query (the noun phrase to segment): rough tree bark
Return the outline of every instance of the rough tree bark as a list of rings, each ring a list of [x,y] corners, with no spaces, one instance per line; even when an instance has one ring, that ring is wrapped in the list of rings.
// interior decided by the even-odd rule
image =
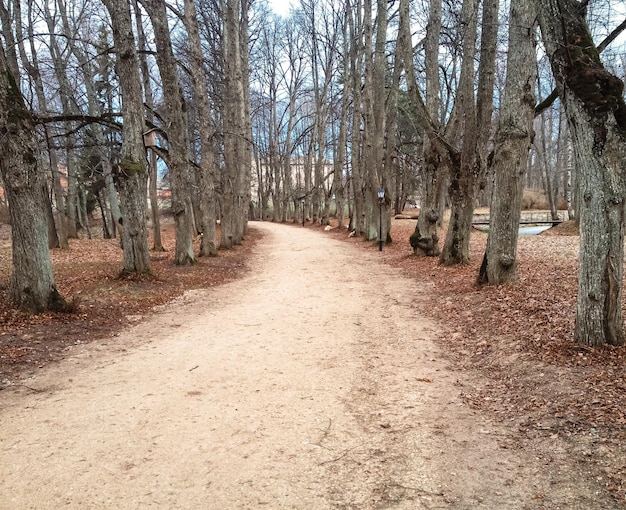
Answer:
[[[622,305],[624,248],[624,214],[626,187],[624,182],[623,163],[626,157],[626,105],[623,98],[623,82],[604,68],[585,21],[582,5],[574,0],[543,0],[537,4],[542,35],[568,121],[575,153],[579,202],[580,230],[579,273],[577,305],[574,336],[578,343],[594,346],[606,344],[622,345],[624,341]]]
[[[361,149],[362,105],[362,81],[364,44],[363,43],[363,25],[361,0],[352,1],[348,0],[346,4],[346,12],[348,19],[348,32],[351,43],[349,56],[350,64],[349,84],[351,88],[352,98],[352,123],[350,159],[351,163],[351,181],[353,193],[353,206],[350,227],[357,237],[363,235],[365,230],[364,219],[365,202],[362,169],[363,154]]]
[[[424,157],[422,171],[422,191],[420,205],[420,213],[415,230],[422,239],[416,243],[414,254],[436,257],[440,256],[439,239],[437,228],[442,219],[440,212],[444,209],[441,203],[444,193],[447,172],[448,170],[439,152],[431,141],[430,137],[425,137],[424,142],[423,153]],[[441,111],[439,60],[439,44],[442,26],[442,0],[431,0],[429,4],[429,16],[424,43],[425,61],[425,102],[426,110],[436,128],[441,129]]]
[[[228,248],[241,243],[244,235],[245,221],[240,215],[247,215],[247,203],[244,211],[242,202],[249,190],[243,190],[244,181],[249,182],[249,175],[246,180],[246,172],[249,172],[251,161],[247,141],[248,135],[246,118],[246,92],[243,79],[248,75],[243,71],[244,61],[242,50],[242,30],[240,17],[242,12],[240,0],[222,0],[223,32],[222,42],[223,48],[224,86],[223,120],[224,126],[224,161],[225,167],[222,177],[222,188],[223,192],[221,222],[221,248]]]
[[[47,311],[62,311],[67,309],[67,304],[56,288],[48,245],[48,225],[46,212],[43,206],[45,202],[43,194],[43,175],[37,167],[38,148],[32,116],[26,107],[22,95],[6,60],[4,48],[0,45],[0,154],[0,170],[10,211],[12,234],[12,252],[13,270],[8,295],[9,302],[21,309],[37,313]]]
[[[486,249],[478,278],[479,283],[487,283],[496,285],[515,281],[517,274],[516,254],[524,179],[528,163],[528,153],[534,136],[533,127],[535,100],[536,59],[534,26],[536,17],[534,0],[512,0],[510,8],[510,23],[506,82],[495,143],[493,160],[494,182],[490,211],[490,223]]]
[[[460,158],[459,164],[453,165],[450,170],[450,187],[449,191],[451,204],[450,219],[440,259],[443,265],[461,264],[469,262],[469,241],[474,203],[475,173],[477,133],[476,105],[474,97],[476,41],[477,37],[477,18],[479,1],[475,0],[463,0],[461,23],[463,54],[459,83],[454,107],[458,112],[462,135]]]
[[[498,41],[498,20],[499,0],[483,0],[481,42],[480,56],[478,70],[478,88],[476,98],[477,123],[476,168],[475,197],[487,187],[488,167],[489,142],[492,134],[492,123],[496,69],[496,57]]]
[[[338,228],[340,229],[344,228],[345,216],[345,200],[346,186],[344,182],[343,175],[346,158],[346,153],[348,122],[348,112],[350,96],[349,83],[347,79],[342,90],[341,106],[338,136],[336,142],[334,163],[334,177],[335,181]],[[347,21],[348,13],[343,20],[343,67],[346,71],[350,69],[349,56],[349,47],[347,25]]]
[[[143,138],[144,121],[143,116],[143,104],[138,62],[129,5],[126,0],[103,0],[111,18],[115,51],[117,58],[116,71],[118,75],[121,89],[123,121],[121,159],[115,174],[123,217],[122,243],[123,247],[123,267],[121,276],[136,276],[151,275],[151,267],[147,239],[146,210],[147,206],[146,195],[148,171]]]
[[[166,111],[165,116],[168,139],[168,164],[172,202],[172,213],[174,217],[176,238],[174,260],[176,265],[184,265],[196,263],[193,248],[193,234],[194,230],[192,197],[193,191],[190,164],[189,144],[186,111],[186,105],[179,82],[177,64],[173,51],[165,4],[164,0],[146,0],[144,3],[153,26],[157,50],[156,59],[160,74]]]
[[[440,255],[437,225],[440,219],[439,202],[445,169],[444,161],[436,144],[431,141],[432,136],[427,136],[424,140],[420,206],[420,212],[415,230],[411,237],[411,244],[416,255],[434,257]],[[429,4],[429,18],[424,41],[425,60],[426,94],[425,115],[429,117],[434,130],[439,128],[439,110],[440,106],[439,85],[439,70],[438,51],[442,20],[442,0],[432,0]],[[407,79],[412,90],[416,90],[413,62],[409,12],[409,0],[400,0],[400,14],[399,45],[403,50]],[[420,108],[416,104],[415,93],[410,95],[415,109]]]
[[[137,34],[138,54],[140,65],[140,71],[143,87],[144,98],[147,109],[146,116],[147,121],[154,124],[154,99],[153,95],[147,56],[148,52],[148,45],[143,23],[143,18],[141,9],[139,8],[137,0],[134,0],[135,18],[135,22]],[[155,149],[149,151],[149,192],[152,225],[153,241],[152,250],[162,252],[166,251],[162,243],[160,213],[160,209],[158,201],[158,189],[157,185],[158,177],[157,165],[158,159]]]
[[[236,231],[235,243],[240,244],[247,233],[248,225],[249,206],[251,199],[251,177],[252,133],[250,95],[250,73],[249,24],[249,9],[252,2],[244,1],[241,5],[241,13],[239,27],[239,36],[241,49],[242,85],[243,92],[242,96],[243,134],[239,148],[240,171],[238,175],[239,181],[238,185],[239,193],[237,197],[237,207],[238,213],[236,219]]]
[[[372,24],[372,0],[364,0],[365,51],[365,75],[363,89],[364,128],[363,147],[365,175],[365,239],[370,240],[377,239],[380,234],[382,241],[388,238],[388,228],[390,196],[388,185],[388,170],[384,165],[384,153],[386,122],[385,74],[387,66],[385,50],[387,27],[387,1],[377,0],[376,18]],[[377,193],[381,186],[385,191],[385,197],[382,209],[383,218],[381,226]]]
[[[491,122],[497,37],[497,16],[498,4],[497,0],[483,0],[482,32],[476,101],[474,98],[474,66],[478,8],[478,3],[473,0],[464,0],[462,10],[463,55],[458,89],[454,107],[458,114],[457,118],[462,134],[462,141],[459,165],[451,166],[450,181],[451,215],[442,252],[440,256],[440,263],[447,265],[469,263],[469,244],[472,227],[472,218],[476,197],[483,178],[486,161],[486,148],[491,132]]]
[[[32,9],[28,9],[27,37],[24,36],[22,24],[17,22],[15,26],[20,59],[24,68],[33,82],[40,115],[44,116],[48,114],[48,101],[45,94],[35,43],[33,14]],[[62,249],[69,249],[67,226],[65,211],[65,193],[61,184],[58,167],[57,152],[54,146],[54,136],[49,127],[43,126],[47,144],[48,158],[52,180],[52,188],[54,195],[55,210],[53,212],[53,216],[56,221],[56,230],[58,245],[53,238],[49,240],[52,247],[58,247]],[[21,4],[20,0],[14,0],[15,15],[18,19],[22,18]],[[30,61],[25,46],[25,40],[28,40],[30,48]]]
[[[184,21],[189,39],[191,74],[196,106],[198,113],[201,150],[201,161],[196,175],[199,188],[200,199],[199,204],[202,238],[199,256],[217,256],[216,227],[216,209],[214,185],[215,175],[215,164],[213,152],[213,139],[215,131],[212,121],[211,109],[208,98],[208,88],[205,69],[203,63],[204,61],[198,27],[196,9],[194,0],[185,0]]]

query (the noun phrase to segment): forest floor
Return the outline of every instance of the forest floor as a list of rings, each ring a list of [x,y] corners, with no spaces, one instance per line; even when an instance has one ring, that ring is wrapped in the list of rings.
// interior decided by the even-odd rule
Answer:
[[[231,464],[224,474],[203,473],[216,508],[433,508],[626,508],[626,389],[624,348],[588,349],[572,344],[576,288],[578,236],[566,224],[539,236],[522,236],[519,245],[520,279],[516,285],[477,288],[475,282],[487,235],[473,233],[471,265],[443,268],[435,260],[415,258],[408,243],[415,221],[393,220],[393,242],[378,253],[376,244],[348,237],[346,230],[253,223],[244,245],[184,269],[172,266],[173,236],[171,225],[164,226],[165,253],[152,253],[156,278],[139,281],[118,280],[122,252],[114,240],[72,240],[70,252],[52,252],[59,291],[77,302],[76,314],[31,316],[0,307],[0,421],[15,411],[11,426],[29,428],[23,410],[44,408],[44,400],[72,415],[62,402],[84,398],[87,409],[102,379],[77,384],[82,393],[66,388],[78,373],[113,370],[133,357],[147,358],[155,348],[177,359],[180,351],[169,351],[159,338],[177,330],[186,342],[187,323],[206,333],[217,319],[221,335],[232,335],[229,353],[197,349],[216,362],[206,374],[203,361],[182,360],[176,368],[208,379],[218,367],[236,371],[233,356],[241,356],[239,370],[249,375],[266,362],[263,378],[236,379],[255,398],[240,403],[254,423],[269,422],[249,429],[227,404],[240,390],[225,377],[183,393],[197,404],[216,391],[224,397],[211,411],[228,424],[230,433],[203,438],[218,445],[204,454]],[[60,452],[46,451],[46,437],[21,441],[36,446],[30,465],[17,466],[13,456],[24,444],[1,437],[0,508],[55,508],[64,497],[69,508],[106,508],[107,499],[93,488],[79,499],[80,480],[67,480],[73,491],[52,495],[51,478],[32,471],[41,458],[56,460]],[[119,460],[134,442],[129,439],[115,452],[108,469],[118,491],[107,495],[117,508],[139,508],[139,496],[131,491],[135,479],[146,501],[166,509],[165,492],[180,502],[178,508],[193,508],[194,496],[184,501],[171,482],[168,491],[139,484],[153,473],[146,459],[169,460],[145,449],[134,453],[146,456]],[[305,454],[294,448],[294,435],[283,446],[278,431],[299,430],[297,413],[315,424]],[[8,284],[10,272],[9,227],[0,226],[0,299]],[[254,473],[221,453],[220,445],[235,449],[255,467],[275,474],[260,487]],[[251,352],[239,341],[243,330],[262,325],[260,352]],[[232,305],[231,315],[207,318],[206,314],[223,302]],[[37,493],[27,479],[49,491],[33,506],[20,505]],[[303,395],[293,391],[289,376],[311,381]],[[254,298],[271,308],[284,307],[271,321]],[[157,437],[148,416],[142,416],[142,433]],[[132,411],[142,406],[147,396],[161,393],[143,388]],[[51,420],[50,442],[61,428],[62,417]],[[82,483],[112,483],[105,472]],[[329,330],[349,340],[339,349]],[[114,401],[124,390],[116,389],[101,399]],[[161,411],[173,405],[170,395],[164,393]],[[91,432],[81,430],[79,443],[87,444]],[[293,348],[290,352],[290,337],[304,341]],[[106,420],[99,413],[95,435]],[[247,322],[231,332],[230,323]],[[114,420],[116,411],[102,404]],[[276,238],[280,249],[273,259]],[[241,302],[251,306],[243,314]],[[120,491],[129,489],[126,501]]]

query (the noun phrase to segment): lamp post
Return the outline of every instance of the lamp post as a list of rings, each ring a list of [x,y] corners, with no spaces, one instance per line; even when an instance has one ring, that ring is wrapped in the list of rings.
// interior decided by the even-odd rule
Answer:
[[[305,224],[305,197],[303,196],[299,199],[301,200],[302,216],[302,225],[304,228]]]
[[[382,208],[384,201],[385,192],[384,188],[379,188],[377,192],[379,203],[379,251],[382,251],[383,247],[382,231]]]

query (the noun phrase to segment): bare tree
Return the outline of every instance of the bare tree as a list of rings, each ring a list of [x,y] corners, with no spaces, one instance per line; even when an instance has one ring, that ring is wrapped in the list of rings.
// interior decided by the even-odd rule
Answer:
[[[129,5],[126,0],[103,0],[111,18],[117,63],[116,68],[120,83],[124,123],[123,123],[121,156],[115,176],[119,192],[123,216],[123,231],[122,235],[124,259],[122,275],[147,275],[152,274],[147,239],[146,210],[147,206],[146,195],[148,171],[143,138],[144,121],[143,116],[143,104],[138,61]]]
[[[48,229],[46,212],[42,206],[45,202],[43,195],[43,176],[38,167],[38,146],[32,115],[25,105],[23,97],[7,61],[4,49],[0,44],[0,134],[0,150],[2,154],[0,161],[0,169],[10,210],[12,233],[12,249],[13,269],[8,295],[9,301],[17,307],[31,312],[62,311],[67,309],[67,304],[56,288],[48,245]]]
[[[292,163],[298,138],[296,131],[298,99],[302,90],[304,81],[304,59],[301,53],[304,43],[304,35],[292,18],[284,28],[284,35],[286,39],[286,45],[288,69],[281,68],[281,74],[289,100],[288,104],[286,125],[284,129],[285,135],[283,153],[283,173],[285,181],[285,189],[290,192],[294,210],[294,221],[296,221],[302,198],[306,193],[299,183],[294,183],[292,178],[293,168]],[[295,192],[295,188],[300,188],[299,194]]]
[[[22,23],[15,23],[17,45],[22,65],[33,84],[34,89],[37,100],[39,114],[45,116],[49,114],[48,98],[45,93],[35,42],[33,11],[29,1],[27,16],[27,37],[23,32]],[[58,247],[64,249],[69,249],[67,223],[65,193],[61,184],[58,159],[54,139],[54,131],[45,124],[43,127],[48,157],[55,206],[54,217],[56,221],[56,239],[50,239],[52,247]],[[14,0],[15,11],[17,20],[22,18],[21,1]],[[31,60],[29,60],[25,46],[27,40],[29,44]]]
[[[334,165],[334,175],[338,228],[344,228],[345,216],[345,203],[347,183],[343,178],[344,169],[346,165],[346,158],[348,135],[348,122],[350,95],[349,81],[347,79],[342,88],[340,112],[338,121],[339,123],[339,130],[335,145],[333,165]],[[345,72],[349,72],[350,66],[349,58],[350,56],[349,47],[347,14],[342,18],[343,58],[342,66]]]
[[[144,3],[153,26],[157,50],[156,57],[160,75],[166,112],[165,117],[168,146],[168,156],[167,161],[172,198],[172,211],[175,223],[176,240],[174,261],[178,265],[194,264],[195,260],[193,248],[193,236],[194,228],[192,194],[192,179],[190,165],[189,143],[185,101],[179,81],[177,65],[172,46],[165,4],[164,0],[146,0]]]
[[[454,121],[458,123],[462,135],[459,161],[450,168],[450,196],[451,206],[450,219],[442,252],[440,256],[440,262],[445,265],[469,262],[469,241],[474,204],[476,177],[477,114],[474,94],[475,72],[475,59],[479,2],[475,0],[463,0],[461,19],[463,54],[458,90],[454,105]]]
[[[499,284],[514,281],[517,275],[516,254],[522,197],[529,150],[534,136],[533,125],[535,102],[534,88],[536,75],[535,24],[536,14],[534,0],[512,0],[510,5],[509,36],[506,83],[503,100],[501,105],[493,158],[494,184],[490,210],[490,223],[486,249],[479,275],[479,283]]]
[[[99,161],[106,196],[110,208],[113,226],[110,233],[114,237],[121,217],[121,213],[117,193],[114,187],[112,173],[111,155],[108,149],[105,133],[102,124],[95,122],[90,125],[90,134],[94,142],[93,150]],[[87,111],[90,116],[95,119],[99,117],[104,113],[99,101],[95,84],[97,71],[93,60],[90,56],[86,41],[79,42],[79,37],[68,38],[68,48],[78,62],[87,101]],[[59,6],[63,32],[67,34],[71,33],[71,27],[65,2],[59,0]],[[86,195],[83,191],[82,196],[86,200]],[[89,223],[85,222],[87,228]]]
[[[143,16],[137,0],[134,0],[135,20],[139,58],[144,97],[146,108],[146,120],[152,124],[154,124],[155,117],[154,113],[155,107],[151,79],[148,62],[148,45],[143,23]],[[149,193],[151,213],[153,238],[153,243],[152,250],[157,251],[165,251],[162,243],[160,213],[158,190],[158,156],[154,147],[149,150]]]
[[[566,113],[575,151],[580,215],[580,242],[578,295],[574,337],[577,342],[588,345],[624,344],[622,316],[622,293],[623,289],[625,186],[622,168],[626,152],[626,105],[623,98],[623,82],[604,68],[584,18],[584,5],[572,0],[545,0],[537,4],[542,35],[557,84],[558,91]]]
[[[200,135],[201,153],[201,160],[196,175],[199,191],[199,198],[200,222],[202,233],[202,239],[199,256],[215,256],[217,252],[216,231],[216,209],[214,185],[216,168],[213,150],[213,139],[215,135],[215,130],[212,120],[212,114],[208,96],[208,87],[197,20],[197,14],[194,0],[185,0],[184,22],[189,40],[190,58],[190,69],[194,92],[194,97],[198,113],[199,123],[198,130]]]
[[[283,45],[282,26],[282,20],[277,17],[271,17],[266,13],[268,19],[259,29],[256,57],[257,66],[254,78],[258,81],[257,101],[257,116],[261,119],[261,124],[256,126],[257,134],[257,145],[256,149],[262,161],[259,168],[266,178],[259,181],[266,184],[261,201],[264,206],[262,216],[269,215],[269,196],[272,196],[272,221],[280,221],[281,217],[286,218],[288,204],[285,199],[287,193],[286,184],[283,178],[283,165],[282,160],[287,156],[281,152],[281,115],[279,111],[280,106],[281,86],[280,68],[283,57],[282,52]]]
[[[358,236],[365,234],[365,208],[364,181],[361,168],[364,157],[361,140],[362,124],[362,104],[363,100],[362,81],[365,47],[363,36],[364,32],[363,25],[362,0],[346,0],[346,12],[348,19],[348,34],[351,41],[349,55],[350,67],[349,78],[352,100],[352,121],[350,141],[350,179],[354,204],[352,212],[350,228]]]
[[[421,189],[420,212],[414,233],[410,239],[415,255],[440,256],[438,226],[440,219],[442,188],[447,167],[439,145],[434,138],[434,133],[441,128],[439,120],[441,107],[440,94],[438,49],[442,22],[442,0],[432,0],[429,4],[429,16],[424,43],[425,59],[426,99],[425,108],[418,95],[413,61],[408,0],[400,0],[400,25],[398,38],[403,48],[406,73],[409,90],[414,92],[409,97],[415,110],[424,109],[420,116],[422,123],[430,127],[430,136],[425,137],[423,151],[423,162],[421,176]],[[429,122],[424,122],[427,117]]]
[[[47,24],[50,55],[55,77],[58,83],[58,99],[61,105],[63,116],[69,118],[81,113],[74,98],[74,91],[67,72],[70,59],[72,55],[67,46],[61,47],[57,33],[57,27],[56,23],[57,13],[52,11],[48,3],[44,2],[42,7],[45,20]],[[78,210],[79,206],[78,193],[78,177],[76,147],[77,143],[76,126],[74,122],[68,122],[68,130],[65,136],[65,153],[67,176],[66,206],[65,210],[68,238],[78,238]],[[73,30],[69,34],[69,41],[74,37]],[[60,11],[65,5],[61,2]],[[63,27],[68,30],[68,26]]]
[[[364,0],[365,51],[365,73],[363,89],[364,121],[363,149],[365,157],[364,161],[365,205],[365,236],[367,240],[376,239],[380,234],[383,241],[388,238],[390,193],[388,186],[389,179],[388,172],[384,165],[385,134],[386,130],[386,71],[387,67],[386,48],[388,17],[386,0],[377,0],[376,19],[372,21],[372,0]],[[381,188],[385,189],[384,220],[380,226],[377,192]]]
[[[222,178],[221,247],[228,248],[241,243],[245,234],[249,195],[251,156],[249,145],[250,130],[249,125],[247,56],[245,56],[247,32],[247,6],[241,4],[240,0],[222,0],[223,31],[222,40],[224,79],[223,95],[224,163],[225,167]]]

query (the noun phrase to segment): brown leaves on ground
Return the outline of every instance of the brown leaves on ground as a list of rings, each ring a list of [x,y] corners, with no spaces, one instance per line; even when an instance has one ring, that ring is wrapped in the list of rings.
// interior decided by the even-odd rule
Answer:
[[[576,304],[579,237],[575,228],[567,224],[539,236],[520,236],[518,247],[518,282],[512,285],[479,287],[475,284],[484,252],[487,234],[476,231],[471,236],[471,264],[451,267],[440,266],[437,259],[415,257],[408,242],[416,221],[394,220],[392,227],[393,243],[385,246],[380,256],[384,262],[399,268],[416,281],[415,289],[407,288],[407,292],[415,294],[414,303],[428,316],[436,318],[444,333],[438,343],[456,367],[479,375],[476,388],[463,388],[465,400],[471,405],[494,414],[498,419],[512,424],[526,440],[537,438],[550,442],[558,437],[570,444],[570,451],[582,464],[594,466],[593,472],[622,505],[626,499],[626,451],[623,446],[626,433],[626,347],[594,349],[576,345],[573,341],[573,334]],[[330,234],[368,250],[377,250],[374,245],[348,236],[346,230],[333,229]]]
[[[165,221],[162,230],[164,252],[150,252],[154,278],[138,280],[119,278],[122,265],[122,252],[117,239],[70,239],[70,250],[53,250],[52,257],[58,291],[68,300],[73,300],[77,306],[77,313],[30,315],[8,307],[5,299],[11,271],[10,227],[0,224],[0,389],[18,378],[27,376],[50,361],[64,358],[69,346],[88,342],[115,334],[125,325],[139,318],[157,305],[165,303],[182,294],[185,290],[203,288],[219,285],[237,278],[247,271],[246,260],[259,235],[252,229],[243,245],[234,249],[220,251],[218,257],[199,258],[194,266],[176,266],[173,262],[175,236],[172,222]]]
[[[566,441],[569,453],[590,475],[596,477],[623,505],[626,494],[626,405],[626,348],[591,349],[575,345],[572,340],[576,302],[578,238],[570,225],[559,226],[562,235],[521,236],[518,249],[519,281],[513,285],[477,287],[475,283],[486,240],[486,234],[474,232],[471,243],[471,263],[463,266],[440,267],[437,259],[414,257],[408,241],[416,221],[394,220],[392,231],[394,241],[377,256],[415,280],[415,288],[406,288],[425,315],[437,319],[444,333],[440,345],[455,367],[478,374],[476,387],[461,389],[468,404],[487,411],[519,430],[521,443]],[[118,280],[122,254],[116,240],[72,240],[70,251],[54,250],[53,259],[57,284],[62,295],[78,302],[78,313],[31,316],[0,305],[0,389],[18,376],[25,376],[51,360],[64,358],[68,346],[109,336],[156,305],[164,303],[190,289],[211,287],[238,277],[246,268],[247,256],[258,235],[253,228],[242,248],[221,252],[218,258],[202,259],[193,267],[176,267],[172,261],[174,242],[173,225],[165,224],[163,231],[166,253],[151,253],[155,279],[140,281]],[[7,226],[0,226],[0,303],[4,301],[10,273],[10,239]],[[327,233],[366,250],[377,251],[377,244],[349,238],[346,230],[334,229]]]

